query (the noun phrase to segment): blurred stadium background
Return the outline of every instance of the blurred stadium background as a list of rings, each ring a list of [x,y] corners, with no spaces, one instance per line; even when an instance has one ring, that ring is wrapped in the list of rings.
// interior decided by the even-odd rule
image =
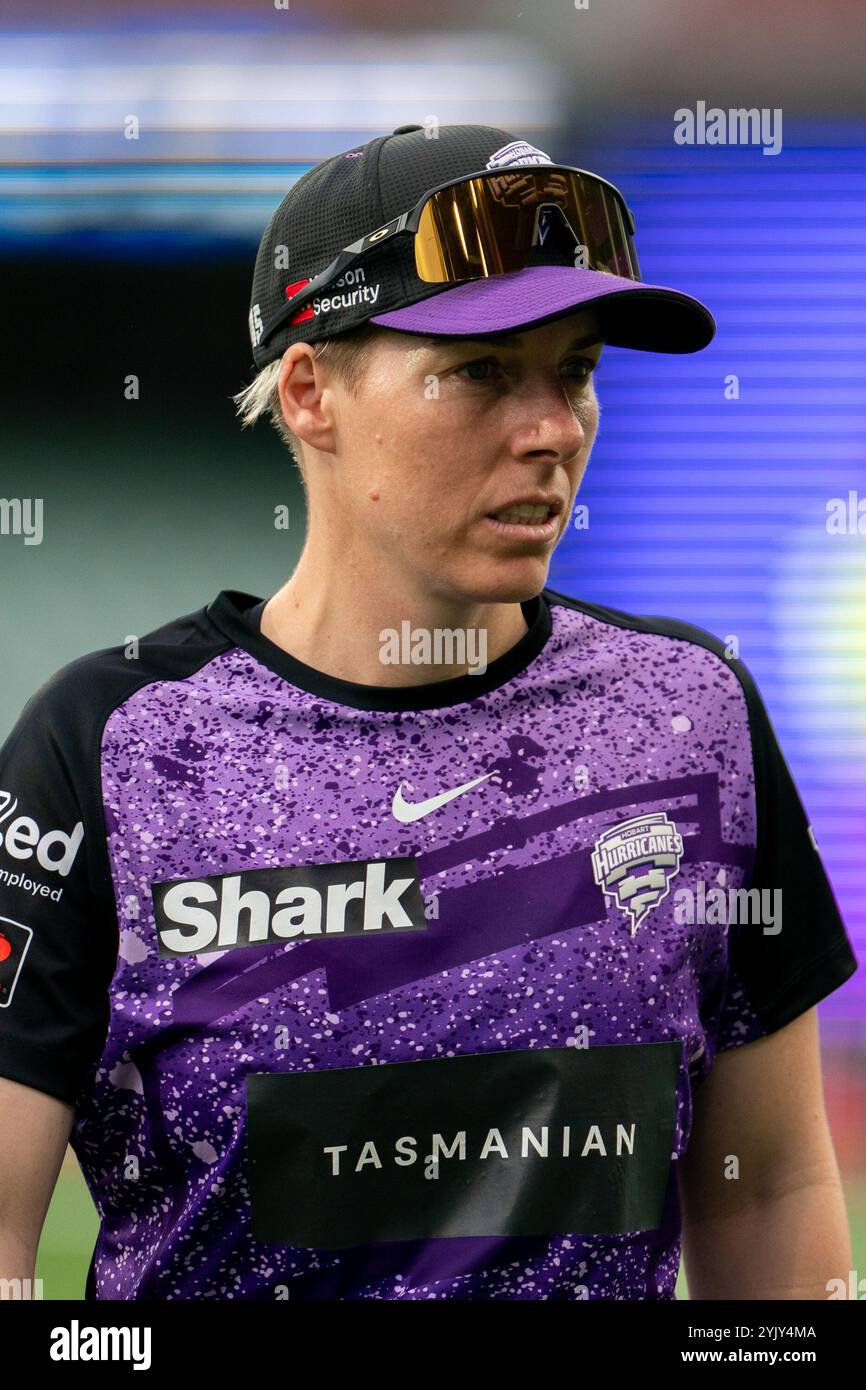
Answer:
[[[630,0],[629,5],[477,0],[471,14],[455,0],[415,6],[341,0],[163,4],[3,4],[0,37],[0,252],[6,304],[1,496],[43,498],[43,543],[0,533],[0,739],[40,683],[67,661],[205,604],[224,586],[269,595],[293,569],[304,537],[303,501],[288,458],[268,425],[241,435],[229,397],[251,378],[246,318],[253,259],[264,224],[292,181],[320,159],[405,123],[473,121],[505,127],[566,162],[596,170],[620,185],[635,213],[643,277],[694,292],[713,308],[720,330],[709,350],[684,358],[605,349],[598,381],[603,423],[580,499],[590,506],[590,527],[566,537],[550,571],[553,588],[632,611],[676,616],[735,640],[758,681],[804,800],[861,961],[866,924],[866,535],[827,532],[828,501],[866,496],[864,352],[866,348],[866,122],[862,76],[866,13],[858,0],[767,0],[759,8],[740,0]],[[856,1271],[866,1277],[866,1004],[862,972],[820,1006],[827,1101],[850,1204]],[[47,1221],[37,1268],[48,1298],[81,1297],[98,1219],[70,1152]],[[783,110],[783,151],[771,156],[755,146],[676,145],[674,111],[706,105]],[[289,533],[272,527],[276,504],[290,507]],[[129,376],[139,380],[139,399],[124,395]],[[729,378],[739,378],[739,399],[725,398]]]

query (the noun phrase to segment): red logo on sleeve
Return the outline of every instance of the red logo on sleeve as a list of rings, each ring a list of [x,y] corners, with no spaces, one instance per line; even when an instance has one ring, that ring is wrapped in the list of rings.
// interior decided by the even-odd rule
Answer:
[[[3,916],[0,920],[0,1010],[11,1003],[17,980],[33,935],[31,928]]]

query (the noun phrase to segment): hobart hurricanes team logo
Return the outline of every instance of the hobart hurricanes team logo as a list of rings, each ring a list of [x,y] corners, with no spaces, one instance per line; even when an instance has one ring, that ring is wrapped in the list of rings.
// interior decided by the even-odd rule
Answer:
[[[632,937],[646,914],[668,895],[672,880],[678,871],[683,851],[683,840],[675,825],[663,811],[643,815],[620,822],[597,839],[592,854],[594,880],[613,903],[630,918]]]
[[[541,164],[551,164],[552,161],[548,155],[536,147],[522,140],[516,140],[499,149],[487,160],[486,167],[491,168],[496,168],[514,165]]]

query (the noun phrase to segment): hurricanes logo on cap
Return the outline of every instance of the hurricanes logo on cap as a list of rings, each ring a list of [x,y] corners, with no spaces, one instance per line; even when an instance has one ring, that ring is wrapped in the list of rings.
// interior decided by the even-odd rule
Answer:
[[[683,851],[683,840],[675,825],[664,812],[643,815],[620,822],[597,839],[592,854],[594,879],[605,895],[630,919],[632,937],[646,914],[668,895],[672,880],[678,871]]]
[[[510,165],[541,164],[552,164],[553,162],[548,155],[524,141],[513,141],[493,154],[487,161],[486,168],[497,168]]]

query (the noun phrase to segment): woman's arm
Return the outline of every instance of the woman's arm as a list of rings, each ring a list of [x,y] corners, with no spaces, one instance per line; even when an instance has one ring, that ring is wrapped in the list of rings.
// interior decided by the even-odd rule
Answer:
[[[65,1153],[74,1115],[72,1105],[0,1075],[0,1280],[27,1282],[33,1280],[40,1235]]]
[[[693,1127],[688,1150],[680,1164],[679,1178],[682,1203],[686,1276],[691,1299],[827,1299],[827,1281],[841,1277],[847,1285],[851,1259],[850,1238],[838,1168],[824,1106],[816,1009],[812,1008],[783,1028],[763,1038],[721,1053],[696,1093]]]

